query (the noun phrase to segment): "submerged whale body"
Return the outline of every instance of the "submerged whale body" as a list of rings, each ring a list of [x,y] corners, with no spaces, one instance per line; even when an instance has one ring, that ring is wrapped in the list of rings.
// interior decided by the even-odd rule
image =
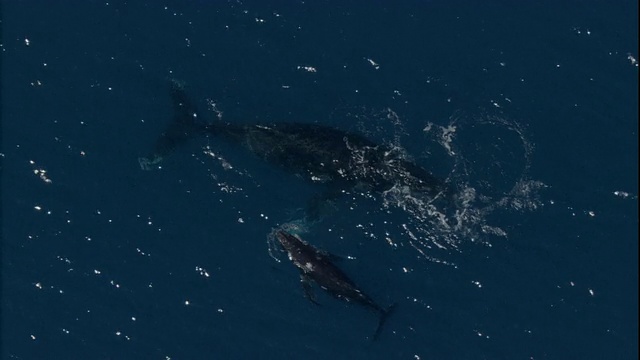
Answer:
[[[207,124],[199,123],[199,117],[196,109],[179,84],[174,83],[171,91],[171,95],[175,110],[174,119],[157,141],[153,153],[148,157],[139,159],[142,168],[148,169],[161,162],[164,157],[196,134],[203,134],[226,139],[239,144],[263,160],[281,167],[313,182],[333,185],[332,189],[349,189],[354,188],[376,192],[383,192],[394,187],[408,188],[412,193],[424,194],[430,198],[435,198],[447,191],[445,183],[420,166],[406,159],[403,155],[387,146],[375,143],[363,136],[322,125],[299,123],[280,123],[265,125],[248,125],[219,122]]]
[[[379,322],[374,334],[373,341],[377,338],[386,319],[393,309],[394,305],[386,309],[383,308],[376,303],[366,294],[340,269],[331,261],[331,255],[318,249],[297,237],[283,230],[277,230],[275,235],[278,241],[286,251],[290,260],[299,269],[300,273],[301,282],[305,296],[314,304],[319,305],[316,301],[311,291],[311,282],[313,281],[326,291],[332,295],[343,300],[356,303],[370,309],[379,314]]]
[[[265,161],[280,166],[314,182],[323,183],[342,184],[344,188],[358,186],[373,191],[382,192],[394,186],[407,186],[414,190],[426,193],[432,197],[444,190],[444,184],[424,169],[402,158],[388,147],[377,144],[362,136],[322,125],[298,123],[279,123],[268,125],[240,125],[225,123],[206,125],[205,132],[234,140]]]

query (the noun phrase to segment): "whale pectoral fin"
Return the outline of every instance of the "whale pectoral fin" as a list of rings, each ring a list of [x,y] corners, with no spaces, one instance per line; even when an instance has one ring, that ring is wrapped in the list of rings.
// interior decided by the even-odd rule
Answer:
[[[308,221],[314,221],[318,220],[326,214],[331,212],[331,211],[335,210],[335,206],[332,201],[337,198],[342,194],[339,189],[335,190],[331,189],[329,190],[315,195],[308,201],[306,211],[306,217]]]
[[[152,155],[149,157],[139,157],[138,160],[140,166],[142,170],[146,170],[147,171],[159,168],[162,161],[162,157],[157,155]]]
[[[331,253],[325,250],[318,250],[318,254],[323,258],[330,262],[343,261],[343,260],[352,258],[348,256],[344,256]]]
[[[311,284],[311,280],[305,273],[301,271],[300,276],[301,283],[303,290],[304,295],[308,300],[316,305],[320,306],[320,304],[316,301],[315,296],[312,290]]]

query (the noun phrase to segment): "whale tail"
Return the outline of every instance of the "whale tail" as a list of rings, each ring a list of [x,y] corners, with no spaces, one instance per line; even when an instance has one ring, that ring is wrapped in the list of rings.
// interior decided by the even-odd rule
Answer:
[[[170,93],[174,111],[172,120],[168,126],[156,141],[153,150],[150,155],[138,159],[142,170],[150,170],[158,166],[165,156],[169,154],[177,148],[187,142],[195,133],[200,132],[203,126],[198,123],[198,112],[196,107],[187,96],[184,90],[184,84],[172,78],[171,83],[171,91]]]
[[[389,316],[393,313],[395,309],[397,304],[395,303],[394,303],[386,309],[380,309],[380,316],[379,321],[374,334],[372,338],[372,341],[378,340],[377,339],[385,323]]]

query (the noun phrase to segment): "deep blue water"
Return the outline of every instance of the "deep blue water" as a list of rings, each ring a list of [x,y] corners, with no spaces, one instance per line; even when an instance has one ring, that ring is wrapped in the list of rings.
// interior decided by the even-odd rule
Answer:
[[[347,3],[336,1],[272,2],[171,1],[127,2],[78,1],[56,6],[53,2],[12,0],[2,2],[2,359],[329,359],[638,359],[638,346],[638,10],[636,1],[607,2],[425,1]],[[322,219],[300,235],[317,246],[356,259],[340,261],[340,266],[382,305],[399,304],[376,342],[370,340],[377,321],[375,314],[316,291],[320,307],[304,299],[297,272],[283,254],[270,256],[267,235],[276,227],[299,218],[301,207],[323,188],[261,162],[238,147],[205,138],[194,139],[165,160],[160,170],[141,171],[137,158],[146,155],[172,116],[169,82],[180,81],[208,120],[250,123],[285,121],[317,123],[363,134],[380,143],[400,145],[416,161],[469,195],[466,206],[444,212],[447,224],[462,223],[453,231],[440,228],[435,217],[414,212],[406,204],[352,193],[336,198]]]

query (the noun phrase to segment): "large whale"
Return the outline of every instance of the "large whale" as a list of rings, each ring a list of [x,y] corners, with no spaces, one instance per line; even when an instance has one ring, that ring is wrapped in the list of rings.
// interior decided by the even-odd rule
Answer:
[[[356,303],[372,310],[379,314],[379,322],[372,339],[375,340],[378,336],[387,317],[393,309],[394,305],[386,309],[382,308],[365,293],[339,268],[331,260],[331,255],[313,246],[299,238],[283,230],[276,230],[275,236],[287,253],[290,260],[300,271],[301,282],[305,296],[314,304],[319,305],[312,294],[311,285],[312,281],[332,295],[343,300]]]
[[[226,139],[240,145],[263,160],[283,168],[315,183],[327,184],[331,190],[324,194],[324,198],[335,196],[340,190],[356,188],[368,192],[383,192],[395,187],[408,190],[420,196],[424,195],[431,199],[450,194],[444,181],[438,178],[422,167],[407,159],[402,153],[388,146],[376,143],[361,135],[322,125],[304,123],[238,124],[219,121],[212,123],[204,123],[200,115],[180,84],[172,82],[171,97],[175,111],[173,120],[157,140],[154,149],[150,155],[139,159],[142,169],[150,169],[157,165],[178,146],[197,134],[202,134]]]

